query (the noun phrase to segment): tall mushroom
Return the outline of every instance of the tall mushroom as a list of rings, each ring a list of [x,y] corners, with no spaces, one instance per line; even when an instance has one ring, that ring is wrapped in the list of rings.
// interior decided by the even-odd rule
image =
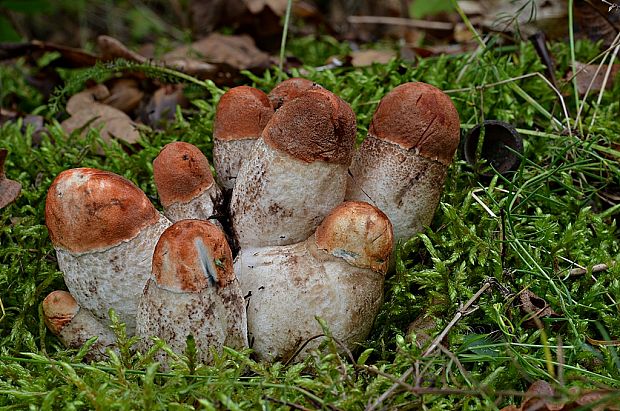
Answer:
[[[243,162],[251,151],[256,141],[260,136],[263,129],[272,116],[274,111],[269,99],[265,93],[255,88],[247,86],[240,86],[228,90],[219,100],[216,111],[213,135],[214,139],[213,156],[214,167],[217,175],[217,180],[224,190],[230,190],[234,187],[238,172]]]
[[[351,166],[346,199],[370,202],[386,213],[394,226],[395,239],[407,239],[420,231],[431,222],[441,196],[447,171],[459,143],[460,124],[458,112],[449,97],[439,89],[424,83],[418,82],[399,85],[383,97],[375,112],[366,138],[354,157]]]
[[[221,351],[223,345],[239,349],[247,347],[247,324],[244,299],[233,270],[232,254],[223,232],[210,222],[199,220],[183,220],[174,224],[163,233],[156,247],[153,259],[153,276],[148,281],[141,301],[137,319],[137,334],[144,337],[157,336],[163,339],[178,353],[185,351],[187,338],[190,334],[194,337],[201,361],[207,363],[211,361],[211,348]]]
[[[81,308],[71,294],[67,291],[57,290],[49,294],[43,301],[42,305],[44,321],[48,328],[53,334],[57,335],[63,344],[69,348],[79,348],[88,340],[93,337],[98,337],[96,342],[91,347],[87,357],[95,359],[101,359],[105,354],[107,349],[114,346],[116,339],[113,332],[86,309]]]
[[[324,220],[313,235],[306,240],[292,245],[242,249],[235,261],[235,269],[244,294],[249,296],[247,311],[248,319],[248,337],[258,357],[265,360],[281,359],[286,361],[305,343],[323,332],[315,317],[320,317],[326,322],[334,337],[351,349],[367,337],[382,300],[384,279],[393,245],[393,233],[391,224],[386,215],[375,207],[363,202],[345,202],[334,209]],[[303,358],[309,350],[317,347],[320,340],[313,340],[302,351],[298,359]]]
[[[57,176],[48,190],[45,211],[46,224],[57,255],[59,268],[64,274],[65,283],[80,307],[87,309],[100,319],[107,319],[109,309],[113,308],[121,320],[126,323],[128,334],[133,334],[138,303],[145,283],[151,271],[151,261],[156,242],[163,231],[172,223],[156,210],[142,191],[128,180],[114,173],[90,168],[78,168],[64,171]]]
[[[355,115],[346,102],[324,88],[309,91],[279,108],[264,129],[251,154],[239,172],[230,205],[232,227],[240,247],[292,244],[307,239],[323,219],[332,209],[343,201],[346,189],[347,169],[351,160],[356,131]]]
[[[155,159],[153,163],[153,174],[160,200],[164,208],[164,214],[173,222],[185,219],[202,219],[207,220],[216,216],[222,201],[222,194],[213,177],[208,160],[204,154],[194,145],[183,142],[174,142],[166,145]]]

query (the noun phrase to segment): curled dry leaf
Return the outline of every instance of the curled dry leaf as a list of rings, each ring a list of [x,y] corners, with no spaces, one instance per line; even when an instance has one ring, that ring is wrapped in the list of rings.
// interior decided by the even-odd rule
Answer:
[[[101,53],[100,58],[104,61],[109,61],[121,58],[130,61],[141,63],[144,63],[148,60],[143,56],[130,50],[121,42],[113,37],[104,35],[100,35],[97,39],[97,43]]]
[[[243,0],[243,1],[248,9],[252,14],[257,14],[261,12],[265,7],[269,7],[277,16],[283,16],[286,10],[287,4],[287,0]]]
[[[21,189],[21,185],[19,182],[6,178],[4,167],[6,158],[8,154],[8,149],[0,149],[0,210],[6,206],[14,201],[19,196]]]
[[[103,101],[103,103],[109,105],[126,113],[131,113],[137,108],[145,94],[140,89],[138,83],[135,79],[127,78],[120,78],[112,83],[109,94]]]
[[[351,64],[355,67],[369,66],[374,63],[385,64],[389,62],[392,59],[396,57],[396,52],[389,50],[364,50],[360,51],[355,51],[350,54],[352,59]]]
[[[73,115],[84,108],[104,99],[110,95],[108,88],[102,84],[98,84],[98,85],[91,87],[73,95],[68,101],[66,107],[66,111],[71,115]]]
[[[525,326],[531,328],[537,328],[536,319],[549,318],[549,317],[554,318],[560,317],[548,304],[544,299],[538,296],[529,290],[524,290],[519,295],[519,307],[530,319],[524,323]]]
[[[153,95],[144,109],[144,111],[141,115],[143,122],[153,127],[157,127],[163,122],[174,119],[177,105],[185,108],[188,104],[187,98],[183,94],[183,85],[166,85],[166,86],[159,88]]]

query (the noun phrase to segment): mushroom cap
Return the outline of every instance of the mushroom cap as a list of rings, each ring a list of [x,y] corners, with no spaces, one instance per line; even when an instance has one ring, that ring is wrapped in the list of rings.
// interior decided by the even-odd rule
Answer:
[[[460,122],[458,113],[450,98],[440,90],[433,86],[420,82],[400,84],[382,98],[376,110],[369,128],[369,134],[379,139],[389,141],[400,146],[406,150],[414,149],[422,156],[447,164],[451,162],[460,140]]]
[[[375,271],[385,273],[393,247],[394,238],[392,225],[387,216],[379,209],[365,202],[350,201],[343,203],[334,209],[323,221],[316,230],[316,241],[317,247],[324,250],[333,255],[344,259],[352,265],[362,268],[369,268]]]
[[[356,117],[350,106],[338,96],[325,89],[320,88],[307,91],[297,98],[289,102],[278,109],[266,126],[262,134],[263,139],[268,146],[285,152],[296,159],[309,163],[319,160],[331,163],[349,164],[352,156],[356,133]]]
[[[69,324],[77,314],[80,308],[77,302],[69,292],[60,290],[57,290],[52,292],[43,300],[42,305],[44,321],[47,326],[55,335],[59,335],[63,328]]]
[[[249,86],[239,86],[229,90],[223,94],[218,103],[215,116],[213,136],[215,140],[221,140],[228,141],[232,140],[253,139],[259,138],[263,129],[272,116],[274,111],[270,101],[266,94],[260,90]]]
[[[180,220],[165,230],[156,245],[153,257],[153,273],[155,280],[159,287],[178,292],[199,292],[214,284],[224,287],[235,280],[232,254],[223,232],[216,226],[208,221],[200,220]]]
[[[320,88],[321,86],[309,80],[302,78],[291,78],[281,82],[275,87],[271,91],[268,96],[275,110],[279,109],[284,104],[302,95],[305,91],[316,88]]]
[[[114,173],[90,168],[77,168],[64,171],[57,176],[48,190],[45,211],[46,224],[53,244],[74,253],[80,253],[104,250],[136,237],[144,227],[157,223],[159,214],[144,193],[130,181]]]
[[[187,203],[215,184],[208,159],[196,146],[183,142],[173,142],[166,145],[155,159],[153,163],[153,174],[162,205],[167,207],[174,203]]]

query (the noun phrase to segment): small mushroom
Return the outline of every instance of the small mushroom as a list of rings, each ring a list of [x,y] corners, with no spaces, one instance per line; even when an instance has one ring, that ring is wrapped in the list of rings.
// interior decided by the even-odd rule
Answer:
[[[312,89],[321,88],[321,86],[309,80],[302,78],[291,78],[282,82],[272,89],[268,96],[274,109],[279,109],[284,104],[302,95],[306,91]]]
[[[160,200],[164,208],[164,215],[174,222],[184,219],[199,219],[206,220],[215,217],[218,213],[218,209],[222,201],[222,194],[213,177],[208,160],[196,146],[183,142],[173,142],[165,146],[153,162],[153,174]]]
[[[102,324],[92,313],[85,309],[81,308],[70,293],[66,291],[57,290],[52,292],[44,299],[42,304],[44,321],[50,331],[57,336],[66,347],[78,349],[89,339],[95,336],[98,337],[96,342],[91,346],[87,357],[94,359],[100,359],[104,357],[107,349],[114,346],[116,339],[114,334],[111,329]]]
[[[384,278],[393,246],[393,233],[391,223],[385,214],[371,204],[360,202],[345,202],[334,209],[325,219],[309,239],[292,245],[242,249],[235,261],[235,269],[244,294],[250,296],[247,309],[248,321],[248,337],[257,356],[264,360],[289,360],[300,347],[314,337],[323,334],[316,317],[320,317],[326,322],[333,336],[351,350],[368,336],[383,297]],[[319,345],[320,340],[316,339],[309,342],[296,359],[302,358]]]
[[[211,361],[211,347],[220,352],[224,345],[238,349],[247,347],[247,324],[244,299],[233,270],[232,254],[223,232],[210,222],[199,220],[183,220],[174,224],[165,231],[157,244],[153,258],[153,275],[147,282],[140,305],[137,320],[137,334],[144,337],[157,336],[166,341],[175,352],[181,353],[185,351],[187,338],[190,334],[194,337],[201,361],[207,363]]]
[[[384,96],[375,112],[367,136],[352,161],[346,197],[347,200],[366,201],[376,206],[386,213],[394,226],[395,240],[406,239],[420,231],[431,222],[441,196],[447,171],[459,143],[460,133],[460,123],[458,113],[449,97],[440,90],[428,84],[419,82],[402,84]]]
[[[343,201],[347,182],[347,169],[351,160],[356,131],[355,115],[346,102],[324,88],[309,91],[282,106],[269,121],[249,157],[240,170],[230,203],[232,228],[240,247],[292,244],[307,239],[330,211]]]
[[[266,94],[260,90],[247,86],[239,86],[229,90],[221,97],[216,110],[213,135],[214,139],[213,156],[214,167],[216,171],[218,183],[226,190],[232,190],[240,167],[251,151],[256,141],[260,136],[263,129],[273,114],[273,108]]]
[[[142,191],[128,180],[114,173],[90,168],[78,168],[64,171],[57,176],[48,190],[45,211],[46,224],[57,255],[59,268],[64,274],[65,283],[80,307],[87,309],[100,319],[107,320],[109,308],[114,308],[121,321],[126,323],[128,335],[133,334],[135,327],[135,317],[139,300],[145,283],[151,271],[151,261],[156,242],[163,231],[172,223],[156,210]]]

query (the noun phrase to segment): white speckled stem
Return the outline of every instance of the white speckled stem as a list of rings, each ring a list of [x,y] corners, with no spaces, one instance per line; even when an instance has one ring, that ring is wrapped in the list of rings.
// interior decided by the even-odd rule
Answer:
[[[105,250],[86,253],[76,254],[60,248],[56,248],[59,267],[64,274],[65,283],[80,307],[88,309],[98,318],[103,320],[107,324],[109,308],[113,308],[121,321],[126,322],[128,335],[133,335],[135,331],[135,318],[139,301],[145,284],[151,274],[152,258],[156,243],[163,232],[172,223],[161,214],[158,222],[145,228],[134,238]]]
[[[223,288],[210,287],[199,293],[180,293],[158,287],[153,279],[149,279],[140,305],[137,320],[137,334],[145,338],[152,336],[156,336],[166,341],[175,352],[181,354],[186,350],[187,335],[193,335],[199,354],[200,361],[207,363],[212,361],[211,348],[215,348],[217,352],[221,352],[223,345],[238,349],[247,348],[247,324],[244,301],[239,285],[236,280]],[[159,360],[165,361],[165,355],[161,354]]]
[[[248,139],[226,141],[215,139],[213,150],[213,163],[216,173],[216,179],[219,185],[225,190],[232,190],[235,185],[238,173],[242,165],[250,154],[257,140],[256,138]]]
[[[250,294],[248,306],[248,336],[251,345],[260,359],[271,361],[275,359],[288,360],[302,344],[311,338],[323,333],[315,317],[325,320],[333,335],[351,349],[367,337],[382,301],[384,276],[369,269],[361,269],[350,265],[343,260],[316,248],[314,235],[304,242],[286,246],[242,249],[235,262],[235,270],[244,295]],[[295,360],[301,360],[313,349],[317,348],[322,339],[316,339],[309,343]]]
[[[395,240],[408,239],[428,226],[432,220],[443,190],[447,167],[439,162],[428,159],[412,151],[407,151],[392,143],[368,136],[355,155],[351,165],[346,196],[346,200],[364,201],[374,205],[383,211],[393,224]]]
[[[164,210],[164,214],[170,221],[175,222],[186,219],[192,219],[207,220],[215,216],[218,207],[222,202],[222,194],[220,188],[214,183],[210,188],[206,190],[193,199],[186,203],[182,203],[180,202],[172,204]]]
[[[63,327],[58,336],[66,347],[78,349],[89,339],[95,336],[99,338],[92,346],[86,358],[99,360],[104,357],[108,348],[114,347],[116,339],[114,334],[111,329],[98,320],[93,314],[84,308],[80,308],[78,312],[68,324]]]
[[[268,146],[259,138],[250,156],[240,170],[232,196],[230,208],[233,230],[241,247],[251,247],[292,244],[307,239],[330,211],[344,200],[346,187],[347,165],[330,163],[319,161],[308,163],[295,159],[285,153]]]

